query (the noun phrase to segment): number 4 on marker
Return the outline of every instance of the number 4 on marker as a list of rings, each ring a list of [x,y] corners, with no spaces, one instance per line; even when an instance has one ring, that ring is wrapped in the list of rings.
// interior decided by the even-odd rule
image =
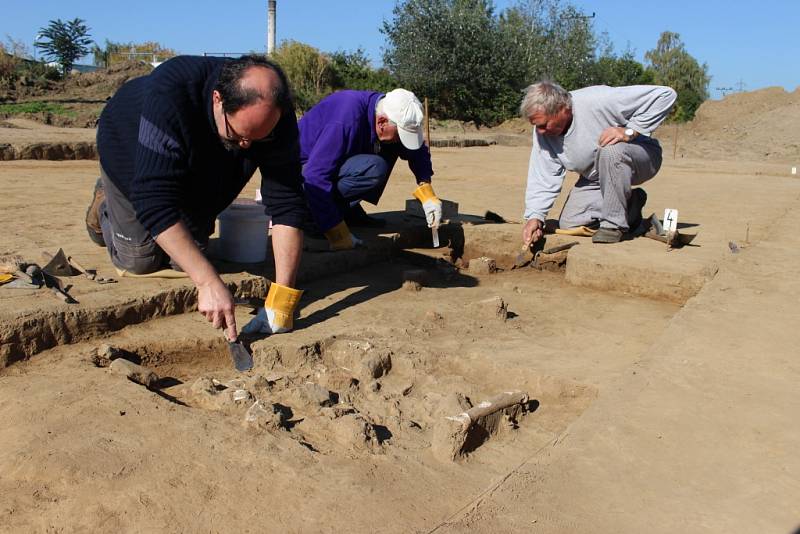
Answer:
[[[673,232],[677,230],[678,214],[678,210],[674,209],[665,209],[664,216],[664,220],[663,225],[665,232]]]

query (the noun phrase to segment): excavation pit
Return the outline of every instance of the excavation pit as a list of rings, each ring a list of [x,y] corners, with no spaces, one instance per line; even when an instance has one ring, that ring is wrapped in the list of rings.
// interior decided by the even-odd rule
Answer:
[[[281,336],[252,341],[255,368],[242,374],[234,370],[224,341],[207,340],[191,342],[151,340],[139,344],[98,348],[151,369],[161,378],[152,389],[169,400],[195,410],[207,411],[255,432],[265,432],[304,444],[312,452],[355,457],[366,454],[383,454],[393,448],[423,450],[433,447],[433,456],[442,462],[448,459],[436,450],[452,445],[442,445],[441,430],[450,426],[453,416],[480,409],[490,397],[503,393],[499,383],[525,392],[524,399],[511,406],[512,416],[489,413],[467,432],[448,460],[462,461],[496,447],[513,445],[521,430],[535,434],[547,427],[550,414],[580,414],[596,394],[591,386],[532,373],[499,375],[488,381],[473,373],[455,374],[452,369],[461,365],[462,354],[426,351],[373,332],[363,332],[359,335],[343,335],[298,342]]]

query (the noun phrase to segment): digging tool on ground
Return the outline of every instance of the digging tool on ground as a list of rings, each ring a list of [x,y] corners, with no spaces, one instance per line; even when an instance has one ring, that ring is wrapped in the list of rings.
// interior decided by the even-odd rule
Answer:
[[[79,303],[67,292],[69,288],[65,288],[58,278],[42,270],[41,275],[45,286],[50,289],[55,296],[67,304],[74,304]]]
[[[655,214],[652,214],[646,223],[649,228],[643,236],[667,244],[669,249],[682,247],[691,243],[698,234],[681,234],[677,229],[673,232],[666,232],[661,222]]]
[[[52,276],[72,276],[76,274],[69,262],[62,248],[59,248],[55,256],[45,251],[42,253],[45,258],[48,259],[48,263],[42,268],[42,271]]]
[[[83,274],[87,278],[99,284],[117,283],[116,279],[97,276],[96,270],[87,269],[80,264],[75,258],[71,256],[67,256],[67,260],[71,267],[76,270]]]
[[[537,268],[541,268],[543,263],[547,263],[547,258],[553,258],[553,255],[570,249],[579,243],[578,241],[575,241],[537,251],[534,255],[533,260],[531,263],[531,267]],[[558,263],[563,264],[566,260],[566,254],[563,258],[559,259]]]

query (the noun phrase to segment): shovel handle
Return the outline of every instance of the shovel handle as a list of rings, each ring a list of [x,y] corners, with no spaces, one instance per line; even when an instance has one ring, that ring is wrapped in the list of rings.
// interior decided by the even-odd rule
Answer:
[[[578,240],[557,246],[552,247],[542,251],[541,253],[545,255],[555,253],[572,248],[574,246],[579,244]]]
[[[79,271],[83,274],[88,278],[93,280],[97,276],[92,274],[84,267],[72,256],[68,256],[67,259],[69,264],[74,268]]]

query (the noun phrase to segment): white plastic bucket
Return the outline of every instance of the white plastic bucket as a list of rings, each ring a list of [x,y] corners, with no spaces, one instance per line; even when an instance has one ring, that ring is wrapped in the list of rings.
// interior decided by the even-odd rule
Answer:
[[[250,199],[238,198],[219,215],[219,256],[224,260],[237,263],[258,263],[265,260],[268,242],[267,237],[270,217],[264,213],[264,206]]]

